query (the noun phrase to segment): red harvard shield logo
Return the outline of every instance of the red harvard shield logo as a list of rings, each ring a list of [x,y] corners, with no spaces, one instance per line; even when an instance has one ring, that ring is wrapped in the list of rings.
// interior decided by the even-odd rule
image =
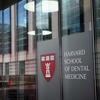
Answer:
[[[55,54],[45,54],[47,55],[43,55],[39,56],[41,57],[41,69],[44,76],[47,81],[49,81],[52,77],[54,72],[55,66]]]

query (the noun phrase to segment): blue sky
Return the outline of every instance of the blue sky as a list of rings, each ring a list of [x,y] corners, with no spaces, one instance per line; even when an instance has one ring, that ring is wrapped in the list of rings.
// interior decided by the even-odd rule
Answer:
[[[4,24],[10,24],[10,8],[8,8],[4,10]]]

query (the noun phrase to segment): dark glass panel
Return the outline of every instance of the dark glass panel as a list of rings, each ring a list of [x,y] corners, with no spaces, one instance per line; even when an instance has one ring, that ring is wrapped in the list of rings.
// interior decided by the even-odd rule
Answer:
[[[24,61],[20,61],[19,64],[19,73],[20,75],[24,75],[25,73],[25,62]]]
[[[9,63],[5,63],[5,75],[9,75]]]
[[[95,28],[95,32],[96,42],[95,41],[96,45],[96,74],[97,78],[96,76],[97,80],[97,100],[99,100],[100,98],[100,51],[99,46],[100,48],[99,44],[100,46],[100,0],[94,0],[94,2],[95,6],[94,4],[95,9],[94,7],[95,14],[95,18],[94,16],[95,20],[95,26],[94,24]]]

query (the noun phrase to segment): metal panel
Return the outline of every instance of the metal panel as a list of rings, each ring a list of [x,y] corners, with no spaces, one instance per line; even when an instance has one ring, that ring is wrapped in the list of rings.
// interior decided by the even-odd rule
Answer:
[[[38,66],[37,64],[38,69],[37,67],[38,73],[38,100],[60,100],[60,78],[59,73],[60,69],[59,64],[59,43],[58,39],[53,39],[55,40],[42,41],[37,43],[37,62]],[[41,70],[40,57],[41,55],[45,55],[43,54],[55,54],[55,68],[53,76],[49,82],[46,81]]]
[[[92,33],[88,32],[86,33],[79,33],[71,35],[68,35],[62,38],[62,62],[63,78],[63,100],[94,100],[95,98],[94,79],[94,73],[93,56],[92,37]]]

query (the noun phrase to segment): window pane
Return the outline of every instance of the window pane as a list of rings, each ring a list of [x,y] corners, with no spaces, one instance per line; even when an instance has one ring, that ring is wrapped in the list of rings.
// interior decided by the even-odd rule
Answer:
[[[96,76],[97,80],[97,99],[99,100],[100,98],[100,48],[99,50],[100,44],[100,0],[94,0],[94,2],[95,6],[94,4],[95,10],[95,26],[94,24],[95,28],[95,32],[96,42],[95,41],[96,45],[96,54],[95,52],[96,56],[96,72],[97,78]]]
[[[84,19],[84,8],[85,10],[84,6],[85,8],[84,1],[85,0],[62,0],[62,21],[61,19],[62,23],[62,35],[64,35],[68,34],[66,35],[75,33],[84,32],[85,31],[85,27],[84,24],[88,22],[86,22],[84,21],[88,21]]]
[[[5,63],[5,75],[9,75],[9,63]]]
[[[26,0],[22,0],[22,1],[18,3],[17,8],[17,13],[18,11],[17,15],[18,19],[17,17],[18,24],[17,27],[18,25],[17,34],[17,50],[19,51],[23,51],[28,49],[28,39],[27,28],[27,20],[28,22],[27,18],[28,14],[27,16],[27,11],[25,10],[24,5],[26,4]],[[24,48],[24,46],[25,44],[27,48]],[[19,40],[24,41],[20,43],[19,41],[21,41]],[[27,42],[25,42],[26,40]],[[21,44],[21,48],[20,46]]]
[[[25,71],[25,62],[24,61],[20,61],[19,64],[19,73],[20,75],[24,75]]]
[[[49,40],[55,38],[59,37],[58,36],[58,1],[52,1],[48,0],[50,1],[46,0],[47,1],[41,0],[36,0],[36,24],[38,37],[38,41]],[[57,2],[56,6],[54,3],[54,6],[51,5],[53,4],[49,4],[52,2]],[[57,7],[57,11],[52,11],[56,9],[52,7],[56,7]]]
[[[0,50],[0,54],[2,54],[2,11],[0,11],[0,48],[1,46]]]
[[[4,75],[3,74],[3,63],[0,63],[0,76]]]
[[[0,32],[2,32],[2,11],[0,11]]]
[[[11,29],[10,16],[10,8],[8,8],[4,10],[4,31],[3,42],[4,40],[3,45],[3,51],[6,55],[7,54],[11,52]],[[8,41],[8,45],[7,43]],[[6,38],[5,39],[5,37],[6,37]],[[5,46],[5,44],[6,44],[6,45]]]

